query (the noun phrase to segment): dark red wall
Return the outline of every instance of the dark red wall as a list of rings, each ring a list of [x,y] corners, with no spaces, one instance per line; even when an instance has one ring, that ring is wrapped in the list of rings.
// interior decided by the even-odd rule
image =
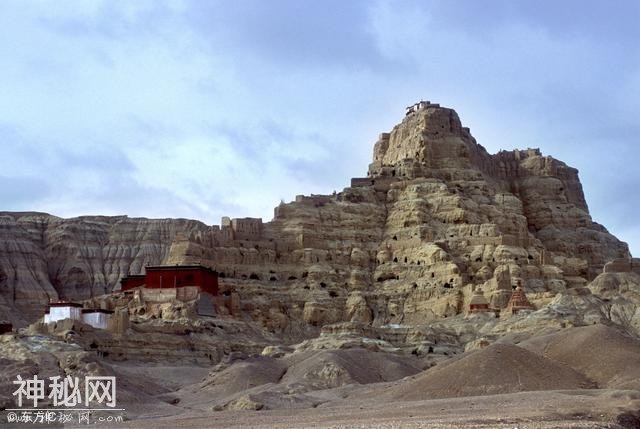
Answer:
[[[123,277],[121,280],[121,290],[124,291],[132,289],[141,286],[145,284],[145,277],[141,277],[135,276],[137,277]]]
[[[161,269],[147,268],[146,273],[145,288],[169,288],[191,286],[199,286],[202,291],[208,292],[214,295],[218,295],[218,282],[217,273],[204,268],[194,268],[188,269],[177,267],[173,269]]]

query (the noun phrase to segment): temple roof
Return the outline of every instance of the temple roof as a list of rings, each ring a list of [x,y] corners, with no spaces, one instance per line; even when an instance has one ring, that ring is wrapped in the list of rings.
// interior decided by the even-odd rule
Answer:
[[[49,302],[48,307],[73,307],[82,308],[83,305],[79,303],[67,301],[53,301]]]
[[[208,271],[212,273],[217,273],[216,271],[206,266],[199,264],[195,264],[183,265],[177,264],[175,265],[153,265],[145,266],[145,271],[149,271],[174,270],[203,270]]]

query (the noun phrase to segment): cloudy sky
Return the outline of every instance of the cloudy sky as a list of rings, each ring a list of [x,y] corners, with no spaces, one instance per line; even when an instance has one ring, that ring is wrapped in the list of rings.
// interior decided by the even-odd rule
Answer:
[[[493,153],[501,149],[535,147],[578,168],[593,218],[629,244],[634,254],[640,256],[640,166],[640,25],[640,1],[450,1],[236,0],[214,1],[2,1],[0,5],[0,210],[39,210],[66,217],[87,214],[195,218],[216,225],[222,215],[271,218],[274,206],[301,193],[327,193],[347,187],[350,177],[365,175],[377,135],[402,120],[404,106],[422,98],[455,108],[480,143]]]

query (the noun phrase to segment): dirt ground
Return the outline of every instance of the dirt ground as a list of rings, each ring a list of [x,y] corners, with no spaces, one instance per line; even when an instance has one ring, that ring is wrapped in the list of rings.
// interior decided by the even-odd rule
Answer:
[[[605,327],[591,326],[539,337],[519,345],[497,343],[452,357],[427,369],[421,369],[423,362],[415,357],[372,351],[360,348],[325,350],[309,350],[277,357],[249,356],[212,365],[198,365],[194,363],[142,362],[123,361],[93,363],[103,372],[117,377],[118,395],[117,404],[126,410],[118,414],[128,420],[118,423],[95,423],[96,428],[136,428],[140,429],[209,428],[245,429],[250,428],[527,428],[601,428],[640,429],[640,385],[639,372],[640,341]],[[87,427],[74,422],[63,427]]]
[[[573,391],[532,392],[422,401],[384,403],[369,401],[343,406],[339,404],[311,409],[260,411],[226,411],[206,413],[183,414],[176,416],[130,421],[117,427],[160,429],[191,428],[383,428],[506,428],[514,429],[587,428],[640,428],[640,397],[637,392],[605,390],[578,390]]]

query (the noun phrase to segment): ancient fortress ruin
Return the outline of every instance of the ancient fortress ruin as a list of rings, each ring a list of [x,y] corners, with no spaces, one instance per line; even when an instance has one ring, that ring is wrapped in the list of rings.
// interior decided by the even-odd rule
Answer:
[[[39,213],[4,213],[0,218],[0,236],[7,244],[19,239],[22,253],[3,249],[0,276],[4,286],[0,308],[17,308],[25,318],[17,324],[40,317],[50,299],[95,300],[101,296],[113,296],[106,308],[114,311],[118,305],[129,305],[132,315],[150,311],[156,316],[166,318],[188,313],[179,302],[199,303],[202,289],[188,289],[195,284],[159,288],[143,287],[133,296],[123,285],[155,266],[201,266],[216,272],[218,283],[210,313],[218,316],[247,318],[272,331],[305,337],[333,323],[352,322],[375,326],[422,323],[478,313],[504,317],[544,307],[560,293],[581,290],[602,272],[640,272],[640,260],[632,259],[627,246],[590,217],[577,170],[535,149],[515,150],[489,154],[462,124],[455,111],[424,100],[408,108],[403,120],[390,131],[379,135],[366,177],[352,178],[349,186],[331,195],[296,196],[295,201],[278,205],[270,222],[255,218],[223,218],[220,226],[182,219],[147,220],[121,217],[84,217],[66,220]],[[170,301],[175,308],[165,308]]]
[[[326,410],[334,410],[338,426],[357,407],[353,420],[360,423],[385,407],[377,422],[389,423],[400,406],[414,411],[397,425],[416,423],[415,410],[429,408],[440,419],[446,401],[453,427],[461,427],[461,408],[468,424],[486,426],[541,421],[554,427],[567,427],[566,422],[607,427],[636,427],[639,420],[640,354],[640,259],[632,258],[627,246],[590,217],[577,170],[533,148],[489,154],[463,125],[455,111],[425,100],[408,107],[399,124],[378,137],[369,168],[342,190],[329,195],[300,195],[275,207],[273,220],[224,217],[218,226],[187,219],[149,219],[120,216],[84,216],[68,220],[41,213],[0,213],[0,364],[5,379],[57,376],[66,380],[82,377],[117,377],[118,401],[130,418],[150,427],[159,419],[177,427],[199,420],[202,427],[244,420],[260,425],[264,417],[277,416],[285,427],[301,415],[300,428],[317,409],[317,426],[327,427]],[[11,383],[0,389],[0,410],[16,407]],[[519,421],[513,415],[525,402],[533,404]],[[539,404],[549,404],[550,412],[541,414]]]
[[[220,272],[221,287],[248,296],[248,289],[283,297],[279,308],[251,308],[256,317],[272,318],[274,312],[296,316],[315,327],[348,319],[377,324],[419,321],[450,317],[471,311],[471,300],[486,296],[487,308],[474,306],[473,311],[510,314],[543,306],[557,292],[584,286],[605,269],[638,269],[638,261],[631,259],[626,245],[591,220],[576,170],[536,149],[505,151],[490,156],[461,123],[455,111],[424,100],[408,108],[404,120],[390,132],[381,134],[376,144],[367,177],[351,179],[351,186],[333,195],[297,196],[293,202],[276,207],[273,221],[264,224],[258,219],[224,219],[221,226],[174,240],[168,258],[169,263],[203,263]]]

